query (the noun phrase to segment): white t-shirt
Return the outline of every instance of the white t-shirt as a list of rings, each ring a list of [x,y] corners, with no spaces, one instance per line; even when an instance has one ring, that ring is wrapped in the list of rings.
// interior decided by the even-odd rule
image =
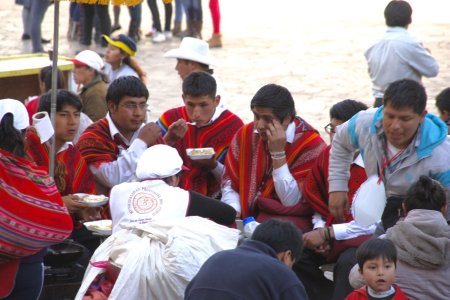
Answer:
[[[146,223],[158,220],[164,220],[185,217],[188,209],[190,197],[189,192],[180,188],[171,186],[167,184],[162,180],[148,180],[140,182],[128,182],[117,185],[111,190],[109,202],[113,228],[112,229],[113,233],[121,229],[120,224],[125,224],[129,225]]]

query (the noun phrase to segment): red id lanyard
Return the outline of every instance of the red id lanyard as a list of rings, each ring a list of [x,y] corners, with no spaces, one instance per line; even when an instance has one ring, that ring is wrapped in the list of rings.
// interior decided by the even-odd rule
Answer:
[[[387,142],[386,140],[384,147],[384,153],[381,166],[379,168],[379,178],[377,183],[380,184],[383,179],[385,170],[389,165],[403,153],[406,148],[403,149],[399,151],[388,160],[387,157]]]

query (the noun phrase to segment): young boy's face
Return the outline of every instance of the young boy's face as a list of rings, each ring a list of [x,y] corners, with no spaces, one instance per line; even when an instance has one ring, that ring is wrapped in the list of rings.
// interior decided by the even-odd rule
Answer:
[[[64,105],[60,111],[56,112],[55,127],[55,138],[61,143],[72,141],[77,133],[80,122],[80,111],[76,107],[69,105]]]
[[[394,262],[382,257],[372,259],[368,260],[363,264],[363,268],[360,271],[368,286],[377,292],[388,291],[395,280],[395,266]]]
[[[202,126],[206,125],[210,121],[214,114],[216,109],[220,102],[220,97],[218,96],[212,98],[206,95],[204,96],[198,96],[182,95],[187,113],[192,122],[196,122],[196,126]]]

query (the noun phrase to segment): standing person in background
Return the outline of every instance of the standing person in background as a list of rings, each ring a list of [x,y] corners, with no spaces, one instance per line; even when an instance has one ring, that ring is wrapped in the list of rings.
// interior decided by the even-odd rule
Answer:
[[[90,50],[84,50],[71,59],[74,64],[73,76],[75,83],[83,85],[80,94],[83,106],[83,112],[94,122],[104,117],[107,112],[106,100],[105,99],[107,88],[107,84],[108,80],[103,72],[104,63],[100,56],[95,52]]]
[[[225,163],[224,173],[222,179],[222,201],[234,207],[242,219],[253,215],[259,222],[269,218],[278,218],[290,220],[303,231],[308,231],[311,227],[310,218],[312,211],[303,198],[301,188],[315,160],[326,145],[316,130],[300,117],[296,116],[295,103],[291,93],[284,87],[274,84],[267,84],[258,90],[251,101],[250,106],[254,116],[254,121],[241,127],[231,141]]]
[[[99,36],[103,34],[110,36],[111,30],[111,22],[109,14],[109,5],[95,4],[81,4],[82,8],[81,31],[82,29],[81,40],[81,44],[87,46],[91,46],[92,37],[92,33],[94,25],[94,16],[97,16],[99,24],[98,28],[99,30]],[[107,47],[106,41],[101,40],[101,47]]]
[[[50,0],[16,0],[16,4],[23,5],[22,15],[23,29],[22,40],[32,40],[32,53],[39,53],[44,52],[42,44],[50,43],[50,40],[42,38],[41,31],[41,25],[44,18],[46,12],[50,4]]]
[[[183,0],[175,0],[175,10],[174,25],[172,31],[173,36],[180,37],[180,35],[182,31],[182,20],[184,12]]]
[[[61,242],[69,236],[73,228],[72,221],[68,212],[53,180],[46,171],[25,159],[23,132],[28,126],[28,114],[23,104],[17,100],[9,99],[0,99],[0,106],[0,247],[0,298],[10,300],[21,299],[34,300],[39,298],[43,282],[43,258],[46,253],[46,247]]]
[[[140,78],[145,84],[146,80],[146,74],[142,68],[134,57],[137,51],[136,43],[125,35],[121,34],[116,37],[112,38],[104,35],[103,38],[108,44],[104,57],[106,64],[105,62],[104,73],[108,76],[109,82],[111,82],[120,77],[125,76],[132,76]]]
[[[186,30],[182,33],[182,37],[191,37],[195,38],[202,39],[202,34],[201,34],[203,22],[202,1],[200,0],[183,0],[183,5],[185,9],[186,15],[186,20],[187,26]]]
[[[165,22],[164,31],[162,30],[157,2],[159,0],[147,0],[147,2],[151,12],[153,20],[153,27],[151,32],[152,42],[157,43],[172,39],[171,24],[173,7],[172,4],[172,0],[163,0],[165,15]]]
[[[383,96],[386,89],[390,83],[402,79],[411,79],[420,82],[422,76],[431,77],[437,76],[439,69],[438,63],[431,55],[429,50],[423,47],[421,42],[407,32],[407,30],[412,21],[411,17],[412,13],[412,9],[408,2],[395,0],[390,2],[386,7],[384,13],[386,24],[388,28],[384,36],[378,41],[366,50],[364,54],[368,64],[368,69],[372,84],[372,89],[375,100],[374,107],[382,105]]]
[[[120,15],[121,9],[120,5],[113,5],[113,22],[111,30],[111,33],[113,33],[113,32],[121,29],[120,20]]]
[[[212,48],[222,47],[222,35],[220,29],[221,16],[220,11],[219,0],[210,0],[209,2],[209,6],[211,14],[213,26],[213,34],[211,38],[207,41],[211,49]]]

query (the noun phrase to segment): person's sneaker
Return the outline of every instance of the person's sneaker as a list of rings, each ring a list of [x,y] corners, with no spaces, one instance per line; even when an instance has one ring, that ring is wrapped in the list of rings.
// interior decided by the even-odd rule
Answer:
[[[166,40],[171,40],[173,37],[173,35],[171,31],[164,31],[164,33],[163,33]]]
[[[166,38],[164,34],[160,32],[156,32],[153,36],[152,38],[152,42],[157,43],[163,42],[167,39]]]
[[[23,33],[21,39],[24,40],[30,40],[31,38],[29,34],[24,33],[24,35]]]

